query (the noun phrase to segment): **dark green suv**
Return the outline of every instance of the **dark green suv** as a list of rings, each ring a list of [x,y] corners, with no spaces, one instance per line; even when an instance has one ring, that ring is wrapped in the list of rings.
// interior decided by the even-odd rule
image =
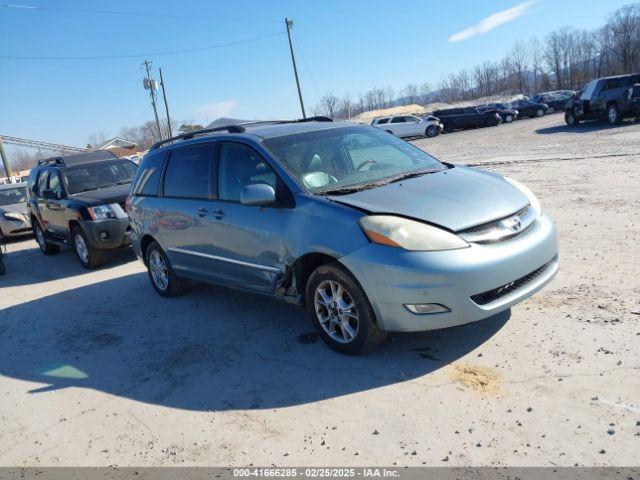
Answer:
[[[62,245],[71,244],[80,263],[86,268],[94,268],[104,263],[108,251],[129,245],[129,221],[124,209],[131,182],[137,170],[137,165],[127,159],[120,159],[107,150],[62,157],[54,157],[40,161],[30,174],[28,181],[28,210],[36,240],[43,254],[56,254]]]

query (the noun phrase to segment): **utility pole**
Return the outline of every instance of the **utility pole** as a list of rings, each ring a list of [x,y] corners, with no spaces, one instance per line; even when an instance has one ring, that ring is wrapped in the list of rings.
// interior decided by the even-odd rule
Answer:
[[[167,123],[169,135],[170,138],[173,137],[171,124],[168,105],[167,100],[164,80],[163,79],[162,70],[163,69],[159,68],[160,80],[163,96],[167,119]]]
[[[292,43],[290,32],[293,25],[293,21],[289,18],[285,18],[285,23],[287,30],[288,39],[294,72],[297,88],[300,104],[301,109],[303,118],[306,119],[306,116],[301,89],[297,69]]]
[[[158,131],[158,136],[159,140],[163,140],[163,136],[157,110],[156,101],[155,91],[157,88],[157,82],[152,79],[150,70],[151,62],[145,60],[144,64],[146,68],[147,74],[146,80],[144,83],[145,89],[149,89],[156,122]]]
[[[1,135],[0,137],[0,156],[8,179],[9,178],[14,175],[9,164],[7,156],[3,146],[2,139]]]

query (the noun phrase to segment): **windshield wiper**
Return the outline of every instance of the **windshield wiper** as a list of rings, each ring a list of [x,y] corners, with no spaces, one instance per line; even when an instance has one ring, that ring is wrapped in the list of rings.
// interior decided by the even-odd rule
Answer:
[[[440,170],[423,170],[419,171],[409,172],[387,179],[387,183],[392,183],[411,178],[419,177],[424,175],[438,172]]]

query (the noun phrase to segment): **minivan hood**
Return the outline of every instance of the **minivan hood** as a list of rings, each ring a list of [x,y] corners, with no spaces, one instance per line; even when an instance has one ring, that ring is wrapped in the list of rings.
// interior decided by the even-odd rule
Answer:
[[[83,192],[69,196],[78,201],[86,203],[88,205],[97,205],[113,203],[120,203],[125,201],[128,195],[130,188],[130,184],[120,185],[94,190]]]
[[[447,228],[453,231],[459,231],[511,215],[529,204],[529,198],[499,175],[468,167],[456,166],[447,170],[384,185],[379,187],[344,195],[330,195],[329,199],[375,214],[392,214],[409,217]]]

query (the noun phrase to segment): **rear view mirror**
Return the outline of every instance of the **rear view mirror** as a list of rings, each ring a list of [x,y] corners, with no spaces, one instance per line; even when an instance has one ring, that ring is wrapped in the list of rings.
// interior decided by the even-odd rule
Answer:
[[[59,199],[59,197],[57,193],[53,190],[49,189],[47,189],[42,192],[42,194],[43,198],[51,200],[55,200]]]
[[[276,197],[276,193],[273,187],[265,183],[258,184],[252,184],[244,187],[241,192],[241,204],[249,206],[266,206],[275,203]]]

